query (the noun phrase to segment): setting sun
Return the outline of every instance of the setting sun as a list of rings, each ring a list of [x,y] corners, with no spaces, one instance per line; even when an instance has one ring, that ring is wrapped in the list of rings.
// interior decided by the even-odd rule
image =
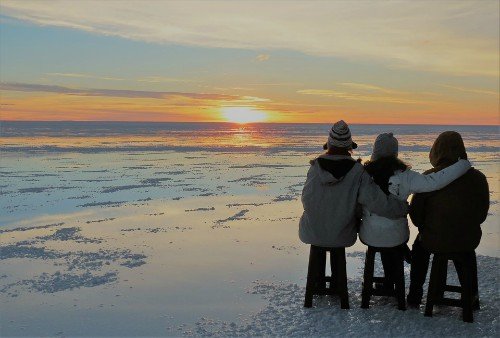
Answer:
[[[222,113],[227,122],[242,123],[263,122],[267,120],[268,116],[266,112],[259,110],[255,109],[252,107],[225,107],[221,109]]]

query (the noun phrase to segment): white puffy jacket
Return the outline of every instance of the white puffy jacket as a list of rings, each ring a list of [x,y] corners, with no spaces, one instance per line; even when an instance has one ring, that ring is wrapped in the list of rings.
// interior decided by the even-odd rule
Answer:
[[[317,160],[312,161],[302,193],[302,202],[304,211],[299,223],[299,237],[303,243],[326,247],[349,247],[357,241],[357,225],[356,208],[359,203],[369,210],[376,211],[382,215],[396,219],[406,215],[408,210],[406,202],[402,202],[394,196],[387,196],[377,185],[364,169],[364,167],[349,156],[324,154],[319,157],[334,163],[345,160],[352,161],[352,168],[342,177],[336,178],[329,172],[322,169]]]
[[[471,167],[470,161],[460,159],[457,163],[442,170],[428,175],[424,175],[409,169],[404,171],[396,171],[389,181],[389,192],[402,200],[407,200],[410,194],[428,192],[441,189],[467,172]],[[408,222],[406,217],[398,219],[389,219],[378,215],[363,207],[362,221],[359,233],[360,240],[367,245],[378,247],[393,247],[409,241],[409,233]]]

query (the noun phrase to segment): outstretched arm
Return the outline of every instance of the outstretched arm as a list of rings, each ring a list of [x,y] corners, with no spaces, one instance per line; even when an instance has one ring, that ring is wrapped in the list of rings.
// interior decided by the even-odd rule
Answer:
[[[391,193],[404,198],[413,193],[420,193],[440,190],[467,172],[471,167],[469,160],[459,160],[454,164],[439,171],[426,175],[421,174],[411,170],[406,171],[392,176],[389,180],[389,190]]]
[[[406,201],[401,201],[391,195],[386,195],[366,172],[363,172],[361,179],[361,183],[358,195],[358,202],[364,206],[370,211],[378,215],[389,218],[394,219],[405,217],[408,211],[408,205]]]

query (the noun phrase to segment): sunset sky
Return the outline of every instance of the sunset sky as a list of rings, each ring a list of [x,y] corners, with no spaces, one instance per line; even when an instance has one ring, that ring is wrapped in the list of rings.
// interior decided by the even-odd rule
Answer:
[[[0,120],[210,121],[329,122],[342,118],[352,123],[495,124],[499,124],[499,1],[353,1],[219,1],[18,1],[0,0]]]

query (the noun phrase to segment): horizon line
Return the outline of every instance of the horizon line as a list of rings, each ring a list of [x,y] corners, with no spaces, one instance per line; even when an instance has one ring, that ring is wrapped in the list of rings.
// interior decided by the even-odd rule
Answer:
[[[145,120],[145,121],[99,120],[4,120],[0,119],[0,123],[5,122],[42,122],[46,123],[53,122],[88,122],[121,123],[185,123],[183,124],[192,123],[205,123],[209,124],[212,123],[240,125],[276,124],[330,124],[335,122],[256,122],[242,123],[226,121],[149,121]],[[404,125],[427,126],[475,126],[496,127],[500,127],[500,124],[442,124],[420,123],[353,123],[349,123],[349,125]]]

